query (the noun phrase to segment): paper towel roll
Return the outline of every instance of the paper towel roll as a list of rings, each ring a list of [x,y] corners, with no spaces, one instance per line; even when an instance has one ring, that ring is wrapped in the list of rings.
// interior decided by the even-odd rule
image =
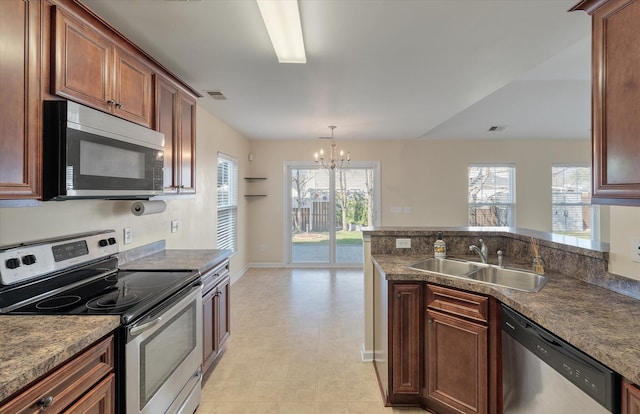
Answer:
[[[133,214],[137,216],[153,214],[161,213],[165,211],[166,207],[165,201],[161,200],[156,200],[154,201],[138,201],[134,202],[131,206],[131,210]]]

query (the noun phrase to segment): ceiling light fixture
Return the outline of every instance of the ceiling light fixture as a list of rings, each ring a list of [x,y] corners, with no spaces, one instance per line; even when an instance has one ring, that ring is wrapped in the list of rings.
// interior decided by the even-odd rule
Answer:
[[[267,29],[270,38],[277,56],[280,63],[306,63],[306,57],[300,19],[300,15],[297,0],[257,0],[258,5]]]
[[[324,168],[330,169],[341,168],[345,168],[345,162],[348,164],[350,160],[350,152],[347,152],[346,160],[345,158],[343,149],[339,151],[339,160],[336,156],[336,144],[334,138],[334,131],[337,127],[332,125],[328,127],[331,129],[331,137],[325,137],[331,139],[330,150],[330,158],[325,165],[324,149],[322,149],[314,154],[315,162],[319,164]]]

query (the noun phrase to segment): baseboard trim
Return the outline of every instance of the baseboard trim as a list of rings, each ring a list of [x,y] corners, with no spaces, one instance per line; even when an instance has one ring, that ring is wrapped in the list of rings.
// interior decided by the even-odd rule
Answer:
[[[363,345],[361,351],[361,358],[362,362],[373,362],[374,358],[374,352],[371,350],[366,350],[364,344]]]

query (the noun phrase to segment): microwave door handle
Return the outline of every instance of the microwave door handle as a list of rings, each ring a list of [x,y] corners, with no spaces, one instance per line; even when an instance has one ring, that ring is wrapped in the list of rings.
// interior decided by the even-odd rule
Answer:
[[[135,336],[136,335],[157,325],[161,322],[162,322],[162,317],[158,317],[152,321],[149,322],[142,325],[136,326],[130,329],[130,334]]]

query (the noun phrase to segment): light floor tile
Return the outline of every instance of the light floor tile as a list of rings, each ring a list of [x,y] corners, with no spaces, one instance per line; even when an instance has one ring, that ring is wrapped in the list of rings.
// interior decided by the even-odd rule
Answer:
[[[226,345],[227,350],[203,386],[202,402],[196,414],[374,414],[397,413],[403,414],[426,413],[419,409],[393,409],[384,407],[373,364],[361,362],[360,355],[364,334],[363,276],[361,270],[341,269],[250,269],[231,289],[231,335]]]

